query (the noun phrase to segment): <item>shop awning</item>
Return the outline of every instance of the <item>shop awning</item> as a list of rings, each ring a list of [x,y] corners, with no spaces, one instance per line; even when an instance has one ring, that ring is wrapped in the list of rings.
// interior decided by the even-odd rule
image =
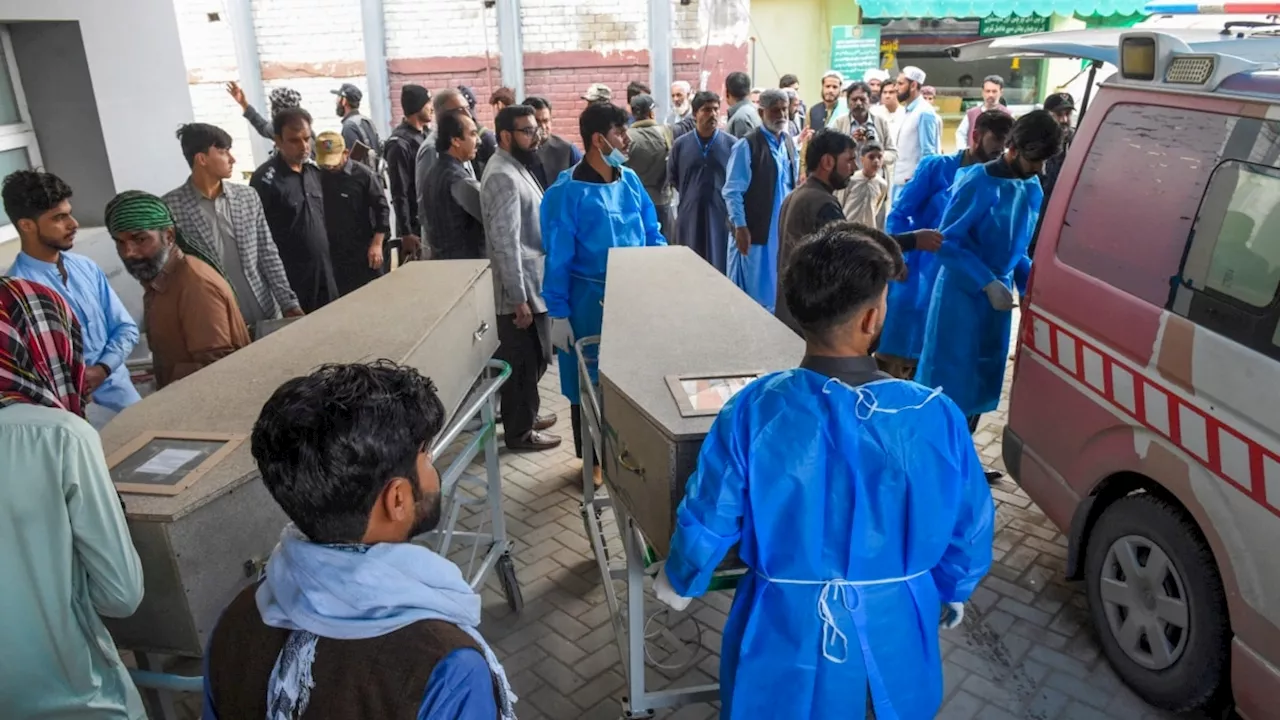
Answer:
[[[1129,15],[1142,12],[1145,0],[1016,0],[1012,2],[1005,0],[860,0],[859,5],[865,17],[883,17],[983,18],[991,16],[1017,16],[1024,17],[1035,15],[1046,17],[1055,14],[1067,16],[1074,15]]]

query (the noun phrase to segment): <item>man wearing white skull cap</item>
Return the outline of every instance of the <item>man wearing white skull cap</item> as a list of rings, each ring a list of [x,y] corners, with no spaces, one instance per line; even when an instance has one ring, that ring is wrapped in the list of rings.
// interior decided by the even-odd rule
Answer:
[[[907,66],[902,69],[897,78],[897,88],[899,101],[907,111],[898,135],[898,158],[892,181],[892,198],[896,199],[903,187],[914,174],[915,168],[923,157],[940,154],[941,119],[932,105],[921,98],[921,90],[926,78],[924,71],[914,66]]]

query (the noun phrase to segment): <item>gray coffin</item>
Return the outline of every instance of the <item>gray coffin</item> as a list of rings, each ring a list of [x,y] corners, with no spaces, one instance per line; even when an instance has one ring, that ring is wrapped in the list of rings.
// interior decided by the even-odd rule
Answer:
[[[452,416],[497,347],[492,279],[487,260],[413,262],[152,395],[118,415],[102,431],[103,448],[108,459],[141,436],[155,432],[231,433],[248,435],[264,403],[281,384],[324,363],[351,363],[386,358],[415,367],[434,380],[447,412]],[[240,590],[255,579],[287,520],[258,477],[247,439],[177,496],[122,493],[132,538],[142,560],[146,596],[133,617],[106,622],[119,646],[133,650],[199,656],[221,611]]]
[[[798,366],[805,346],[795,333],[687,247],[612,249],[609,257],[599,362],[600,390],[605,429],[601,461],[615,501],[623,503],[659,556],[667,556],[677,508],[714,416],[683,417],[665,379],[671,375],[706,374],[758,371],[771,372]]]

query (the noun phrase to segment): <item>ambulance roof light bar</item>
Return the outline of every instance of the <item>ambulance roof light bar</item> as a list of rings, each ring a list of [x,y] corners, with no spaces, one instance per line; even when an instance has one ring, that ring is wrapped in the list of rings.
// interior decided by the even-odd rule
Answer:
[[[1280,15],[1280,3],[1245,2],[1220,4],[1188,2],[1157,2],[1149,2],[1143,7],[1143,12],[1150,15]]]
[[[1196,52],[1179,38],[1164,32],[1147,30],[1126,32],[1120,36],[1118,75],[1124,82],[1153,86],[1193,87],[1198,90],[1211,92],[1229,77],[1243,73],[1279,69],[1280,63],[1270,60],[1259,62],[1229,54],[1210,52]]]

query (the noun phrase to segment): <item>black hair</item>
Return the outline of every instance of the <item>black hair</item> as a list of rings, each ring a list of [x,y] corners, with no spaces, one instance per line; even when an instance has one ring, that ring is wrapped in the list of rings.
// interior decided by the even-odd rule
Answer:
[[[792,253],[783,275],[783,290],[788,307],[808,340],[823,342],[831,331],[844,325],[860,310],[879,299],[890,281],[900,276],[904,266],[900,248],[894,240],[882,232],[861,224],[846,221],[828,224],[804,240]]]
[[[787,73],[781,76],[779,83],[779,88],[788,88],[798,83],[798,79],[796,75]]]
[[[516,119],[522,117],[534,117],[535,113],[534,108],[528,105],[514,105],[509,105],[498,112],[495,118],[495,132],[500,137],[501,132],[505,131],[514,133]]]
[[[626,90],[627,94],[628,104],[635,97],[642,94],[651,94],[651,89],[646,83],[639,81],[631,81],[628,85]]]
[[[1013,125],[1009,137],[1009,145],[1029,161],[1045,160],[1057,154],[1062,146],[1062,127],[1049,111],[1035,110],[1021,116]]]
[[[441,114],[437,119],[437,135],[435,143],[435,148],[439,154],[444,154],[451,148],[453,139],[461,139],[465,137],[466,127],[463,121],[463,117],[470,118],[469,110],[459,109]]]
[[[613,129],[627,126],[628,113],[620,107],[607,102],[590,103],[579,116],[579,130],[585,148],[589,150],[592,146],[592,139],[595,134],[607,135]]]
[[[51,210],[63,201],[72,197],[72,190],[62,179],[50,173],[30,170],[18,170],[5,177],[0,192],[5,213],[14,223],[22,219],[38,220],[40,216]]]
[[[859,156],[864,156],[872,152],[879,152],[883,153],[884,149],[880,144],[873,142],[866,142],[859,150]]]
[[[176,136],[180,143],[183,155],[190,167],[194,167],[195,157],[199,154],[207,154],[212,147],[222,150],[229,150],[232,146],[232,138],[226,131],[214,125],[203,123],[188,123],[180,126],[176,132]]]
[[[523,104],[533,108],[536,112],[544,109],[548,110],[552,110],[552,105],[550,101],[541,96],[528,96],[525,99]]]
[[[1000,88],[1004,88],[1004,80],[999,74],[993,74],[984,77],[983,84],[990,83],[996,84]]]
[[[732,98],[739,99],[749,97],[751,90],[751,79],[749,75],[744,72],[736,71],[731,73],[726,77],[725,82],[726,94]]]
[[[855,89],[862,89],[866,94],[869,99],[875,95],[871,89],[868,83],[861,81],[854,81],[846,87],[844,93],[847,98]]]
[[[855,142],[849,134],[830,128],[824,128],[812,136],[805,151],[805,165],[806,173],[812,173],[816,172],[823,156],[837,156],[856,146]]]
[[[720,96],[715,92],[703,90],[696,93],[691,100],[691,107],[694,113],[697,113],[702,106],[709,102],[714,102],[718,104],[721,102]]]
[[[295,127],[299,126],[304,123],[309,127],[313,124],[312,116],[304,109],[296,107],[294,108],[286,108],[275,114],[272,119],[273,133],[274,137],[283,137],[283,133],[286,128]]]
[[[1014,124],[1014,119],[1009,113],[996,109],[984,111],[978,115],[974,123],[975,135],[979,137],[986,132],[990,132],[1002,138],[1007,138]]]
[[[262,408],[251,434],[251,452],[266,488],[296,527],[315,543],[359,543],[367,532],[369,516],[380,494],[392,478],[405,477],[418,487],[417,458],[444,425],[444,408],[432,382],[413,368],[382,360],[368,364],[324,365],[306,376],[293,378],[279,387]]]

